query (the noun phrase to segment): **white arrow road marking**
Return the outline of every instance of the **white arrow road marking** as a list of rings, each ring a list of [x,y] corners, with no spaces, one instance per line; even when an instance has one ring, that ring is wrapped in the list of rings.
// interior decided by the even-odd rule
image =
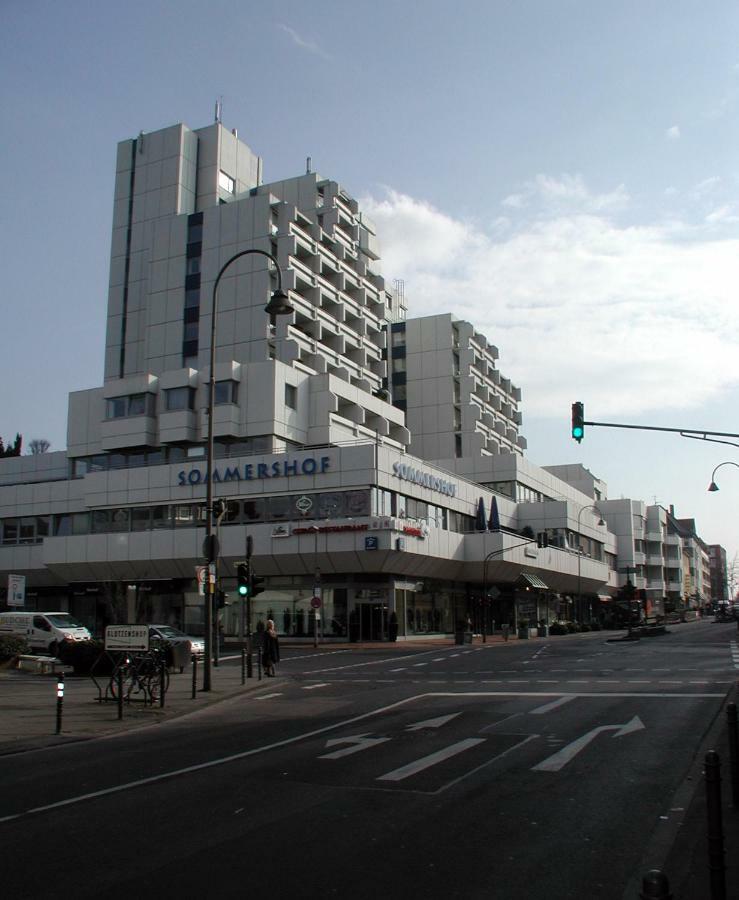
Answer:
[[[561,697],[553,702],[538,707],[530,711],[530,714],[535,715],[540,715],[545,714],[575,699],[571,694],[570,696]]]
[[[389,781],[398,782],[461,753],[470,748],[484,742],[484,738],[471,738],[459,742],[390,772],[377,778],[378,781]]]
[[[565,766],[582,750],[601,733],[608,731],[615,731],[614,738],[626,735],[645,728],[639,717],[635,716],[631,721],[623,725],[613,725],[601,726],[592,730],[566,746],[558,752],[532,768],[532,771],[538,771],[555,772],[559,771]]]
[[[411,731],[418,730],[424,728],[438,728],[447,723],[461,714],[460,711],[452,714],[436,718],[423,721],[407,727],[406,730]]]
[[[370,733],[360,734],[361,735],[348,736],[343,738],[329,739],[326,743],[327,748],[341,744],[345,744],[349,743],[354,745],[319,757],[319,759],[328,759],[335,760],[370,748],[382,743],[391,740],[387,737],[373,738],[366,736]]]

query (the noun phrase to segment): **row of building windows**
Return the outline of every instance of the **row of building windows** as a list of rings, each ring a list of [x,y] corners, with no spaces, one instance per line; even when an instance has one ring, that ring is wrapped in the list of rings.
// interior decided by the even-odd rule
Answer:
[[[218,517],[222,525],[247,524],[261,522],[290,522],[297,523],[320,519],[364,518],[372,515],[395,516],[462,533],[474,531],[474,518],[385,490],[374,488],[366,490],[299,494],[239,500],[227,500],[223,514]],[[0,542],[4,545],[35,544],[50,536],[63,536],[127,532],[202,526],[205,520],[205,504],[201,502],[137,507],[123,507],[74,513],[8,518],[0,521]]]
[[[106,401],[106,416],[107,420],[141,416],[148,416],[152,417],[156,415],[156,395],[152,393],[141,393],[111,398]],[[196,388],[184,386],[163,390],[164,410],[165,412],[195,410]],[[234,404],[238,402],[238,382],[231,380],[216,382],[215,389],[215,405]]]
[[[155,449],[105,453],[86,457],[79,457],[71,460],[71,477],[83,477],[88,473],[156,465],[177,464],[202,460],[205,455],[205,448],[199,445],[186,447],[173,445]],[[214,445],[214,454],[217,459],[242,457],[251,455],[276,452],[274,440],[271,436],[259,436],[235,441],[215,440]],[[292,442],[284,442],[284,450],[301,449],[299,445]]]

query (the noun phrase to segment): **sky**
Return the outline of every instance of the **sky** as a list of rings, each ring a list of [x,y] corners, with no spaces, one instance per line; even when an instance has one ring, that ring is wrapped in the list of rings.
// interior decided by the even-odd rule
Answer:
[[[583,401],[586,421],[739,433],[739,39],[739,5],[733,0],[620,0],[376,0],[372,3],[217,0],[204,2],[0,0],[0,92],[5,136],[0,148],[0,234],[4,259],[0,319],[6,387],[0,396],[0,437],[47,438],[54,449],[65,449],[68,393],[101,385],[116,142],[182,121],[195,129],[213,122],[216,99],[222,100],[222,121],[263,158],[265,182],[302,174],[310,155],[313,170],[342,184],[377,224],[386,278],[404,280],[409,316],[448,311],[470,322],[500,349],[499,369],[521,389],[526,456],[537,465],[581,463],[608,484],[608,495],[674,506],[677,517],[694,518],[701,538],[726,547],[730,562],[739,551],[739,473],[730,464],[717,473],[718,493],[707,493],[713,469],[722,462],[739,463],[738,437],[720,444],[657,432],[588,425],[581,445],[570,438],[570,403]]]

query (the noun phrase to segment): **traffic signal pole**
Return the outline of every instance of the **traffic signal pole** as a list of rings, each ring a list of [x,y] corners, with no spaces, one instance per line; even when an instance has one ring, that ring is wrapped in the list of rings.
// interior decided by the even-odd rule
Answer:
[[[729,433],[695,429],[662,427],[645,425],[637,425],[607,422],[590,421],[584,419],[584,404],[578,401],[572,404],[572,437],[579,442],[582,440],[585,425],[595,427],[605,427],[638,430],[645,430],[680,434],[679,435],[684,437],[712,442],[725,443],[735,447],[739,445],[729,441],[716,440],[716,438],[739,438],[739,433]]]

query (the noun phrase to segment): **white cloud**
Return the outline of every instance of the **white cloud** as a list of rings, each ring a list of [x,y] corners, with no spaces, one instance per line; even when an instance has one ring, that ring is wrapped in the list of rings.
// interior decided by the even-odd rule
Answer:
[[[665,137],[669,140],[678,140],[681,136],[681,134],[679,126],[675,125],[667,129],[665,133]]]
[[[316,43],[303,37],[295,30],[285,24],[279,22],[276,26],[289,35],[295,45],[307,51],[324,59],[330,59],[329,55]]]
[[[501,229],[497,219],[488,231],[451,217],[428,204],[390,190],[382,199],[365,198],[361,205],[379,226],[385,276],[404,278],[410,317],[450,311],[473,324],[501,349],[500,369],[524,390],[523,413],[561,416],[579,387],[586,386],[590,397],[597,397],[600,414],[629,413],[697,407],[739,381],[739,305],[735,301],[735,286],[739,280],[739,240],[713,237],[716,232],[678,222],[633,226],[617,225],[602,211],[610,205],[591,195],[579,177],[554,179],[541,176],[533,183],[551,203],[532,220]],[[621,188],[604,196],[623,203],[627,197]],[[729,209],[715,209],[714,224],[729,217]],[[582,208],[561,212],[561,197]]]
[[[564,208],[573,207],[595,211],[608,210],[615,211],[627,208],[629,199],[624,186],[620,185],[613,191],[601,194],[594,194],[589,191],[581,175],[564,174],[557,178],[544,174],[538,174],[533,180],[526,183],[520,192],[510,195],[503,200],[503,206],[514,209],[525,209],[537,203],[545,203],[550,207]]]

